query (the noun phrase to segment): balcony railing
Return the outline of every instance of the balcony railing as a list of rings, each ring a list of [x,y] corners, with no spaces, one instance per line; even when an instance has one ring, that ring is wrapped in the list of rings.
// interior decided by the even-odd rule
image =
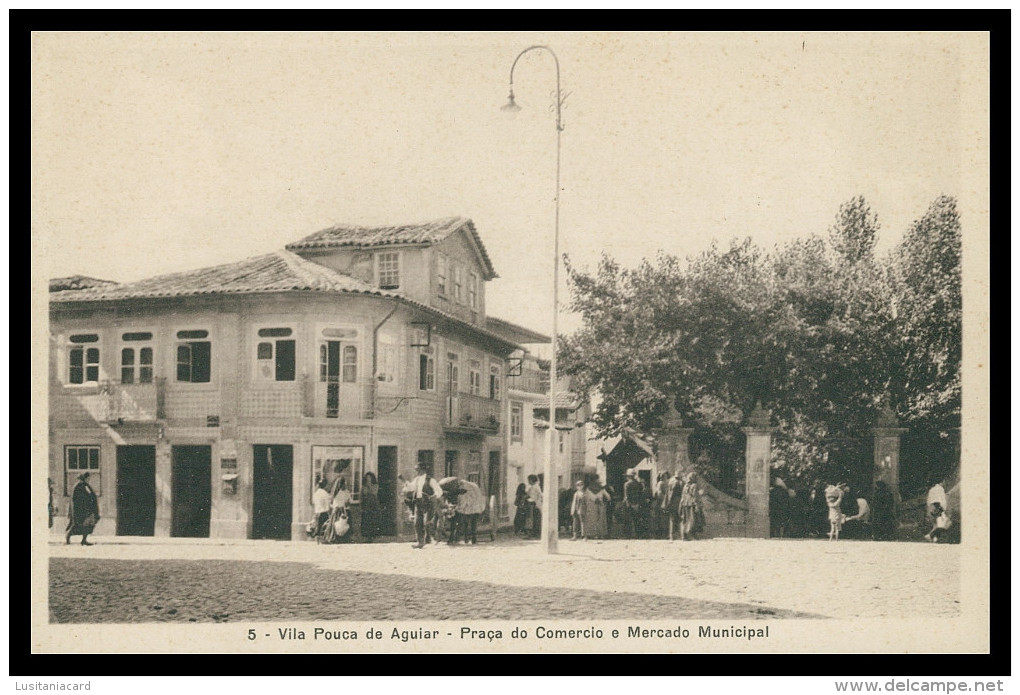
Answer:
[[[499,431],[500,421],[500,407],[501,401],[467,394],[458,394],[457,396],[447,397],[444,424],[445,429],[466,433],[475,433],[494,434]]]
[[[549,384],[549,372],[525,367],[519,375],[508,377],[509,388],[516,390],[534,393],[547,393]]]
[[[99,382],[94,391],[72,395],[82,405],[96,421],[113,423],[136,422],[152,422],[166,419],[165,410],[165,378],[156,378],[153,382],[125,384],[111,380]]]
[[[372,419],[376,415],[371,406],[373,385],[369,383],[342,383],[338,381],[320,381],[306,376],[302,376],[302,389],[303,393],[302,414],[306,417],[313,417],[345,420]]]

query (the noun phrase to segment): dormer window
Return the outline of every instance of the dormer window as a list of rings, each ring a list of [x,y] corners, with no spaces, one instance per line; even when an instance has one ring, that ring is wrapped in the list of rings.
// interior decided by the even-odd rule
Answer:
[[[382,252],[377,255],[377,271],[378,285],[380,289],[399,289],[400,285],[400,256],[399,252]]]

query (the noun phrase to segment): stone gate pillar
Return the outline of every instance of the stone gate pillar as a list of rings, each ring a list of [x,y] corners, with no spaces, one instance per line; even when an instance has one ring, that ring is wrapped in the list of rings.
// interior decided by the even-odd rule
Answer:
[[[894,501],[894,513],[898,514],[899,506],[901,501],[899,485],[899,463],[900,441],[901,435],[908,429],[899,427],[899,421],[889,405],[885,402],[880,410],[873,429],[874,441],[874,458],[873,483],[880,481],[885,482],[892,493]]]
[[[769,413],[763,409],[759,401],[747,419],[746,426],[742,428],[746,436],[745,497],[748,506],[746,530],[747,537],[760,538],[770,538],[769,500],[771,445],[771,437],[775,427],[771,426]]]
[[[694,429],[683,427],[683,421],[682,417],[671,403],[669,411],[664,419],[662,428],[656,430],[656,459],[659,472],[667,470],[674,474],[679,473],[685,473],[693,469],[689,456],[688,439]]]

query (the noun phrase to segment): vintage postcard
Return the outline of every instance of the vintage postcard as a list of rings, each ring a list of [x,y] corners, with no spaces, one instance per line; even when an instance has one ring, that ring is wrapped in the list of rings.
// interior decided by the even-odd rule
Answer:
[[[976,32],[418,33],[37,31],[31,36],[33,357],[32,650],[41,654],[95,652],[230,653],[762,653],[983,654],[989,652],[988,189],[989,35]]]

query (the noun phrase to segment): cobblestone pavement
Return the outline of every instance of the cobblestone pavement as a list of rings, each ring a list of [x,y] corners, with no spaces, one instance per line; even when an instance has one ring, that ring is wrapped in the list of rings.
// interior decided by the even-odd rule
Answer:
[[[140,561],[56,558],[51,561],[51,609],[54,622],[205,622],[295,620],[332,620],[343,621],[455,619],[540,619],[552,616],[565,619],[684,618],[710,616],[735,620],[783,617],[814,617],[747,604],[730,604],[669,596],[499,585],[486,582],[426,578],[342,570],[326,570],[304,563],[205,560]]]
[[[801,540],[716,539],[683,543],[663,541],[560,541],[560,553],[548,556],[535,541],[503,540],[471,546],[432,546],[416,551],[406,543],[322,546],[313,543],[206,539],[95,537],[96,546],[50,544],[50,622],[211,622],[295,619],[373,620],[456,619],[616,619],[629,618],[749,620],[759,618],[951,617],[959,614],[959,545]]]

